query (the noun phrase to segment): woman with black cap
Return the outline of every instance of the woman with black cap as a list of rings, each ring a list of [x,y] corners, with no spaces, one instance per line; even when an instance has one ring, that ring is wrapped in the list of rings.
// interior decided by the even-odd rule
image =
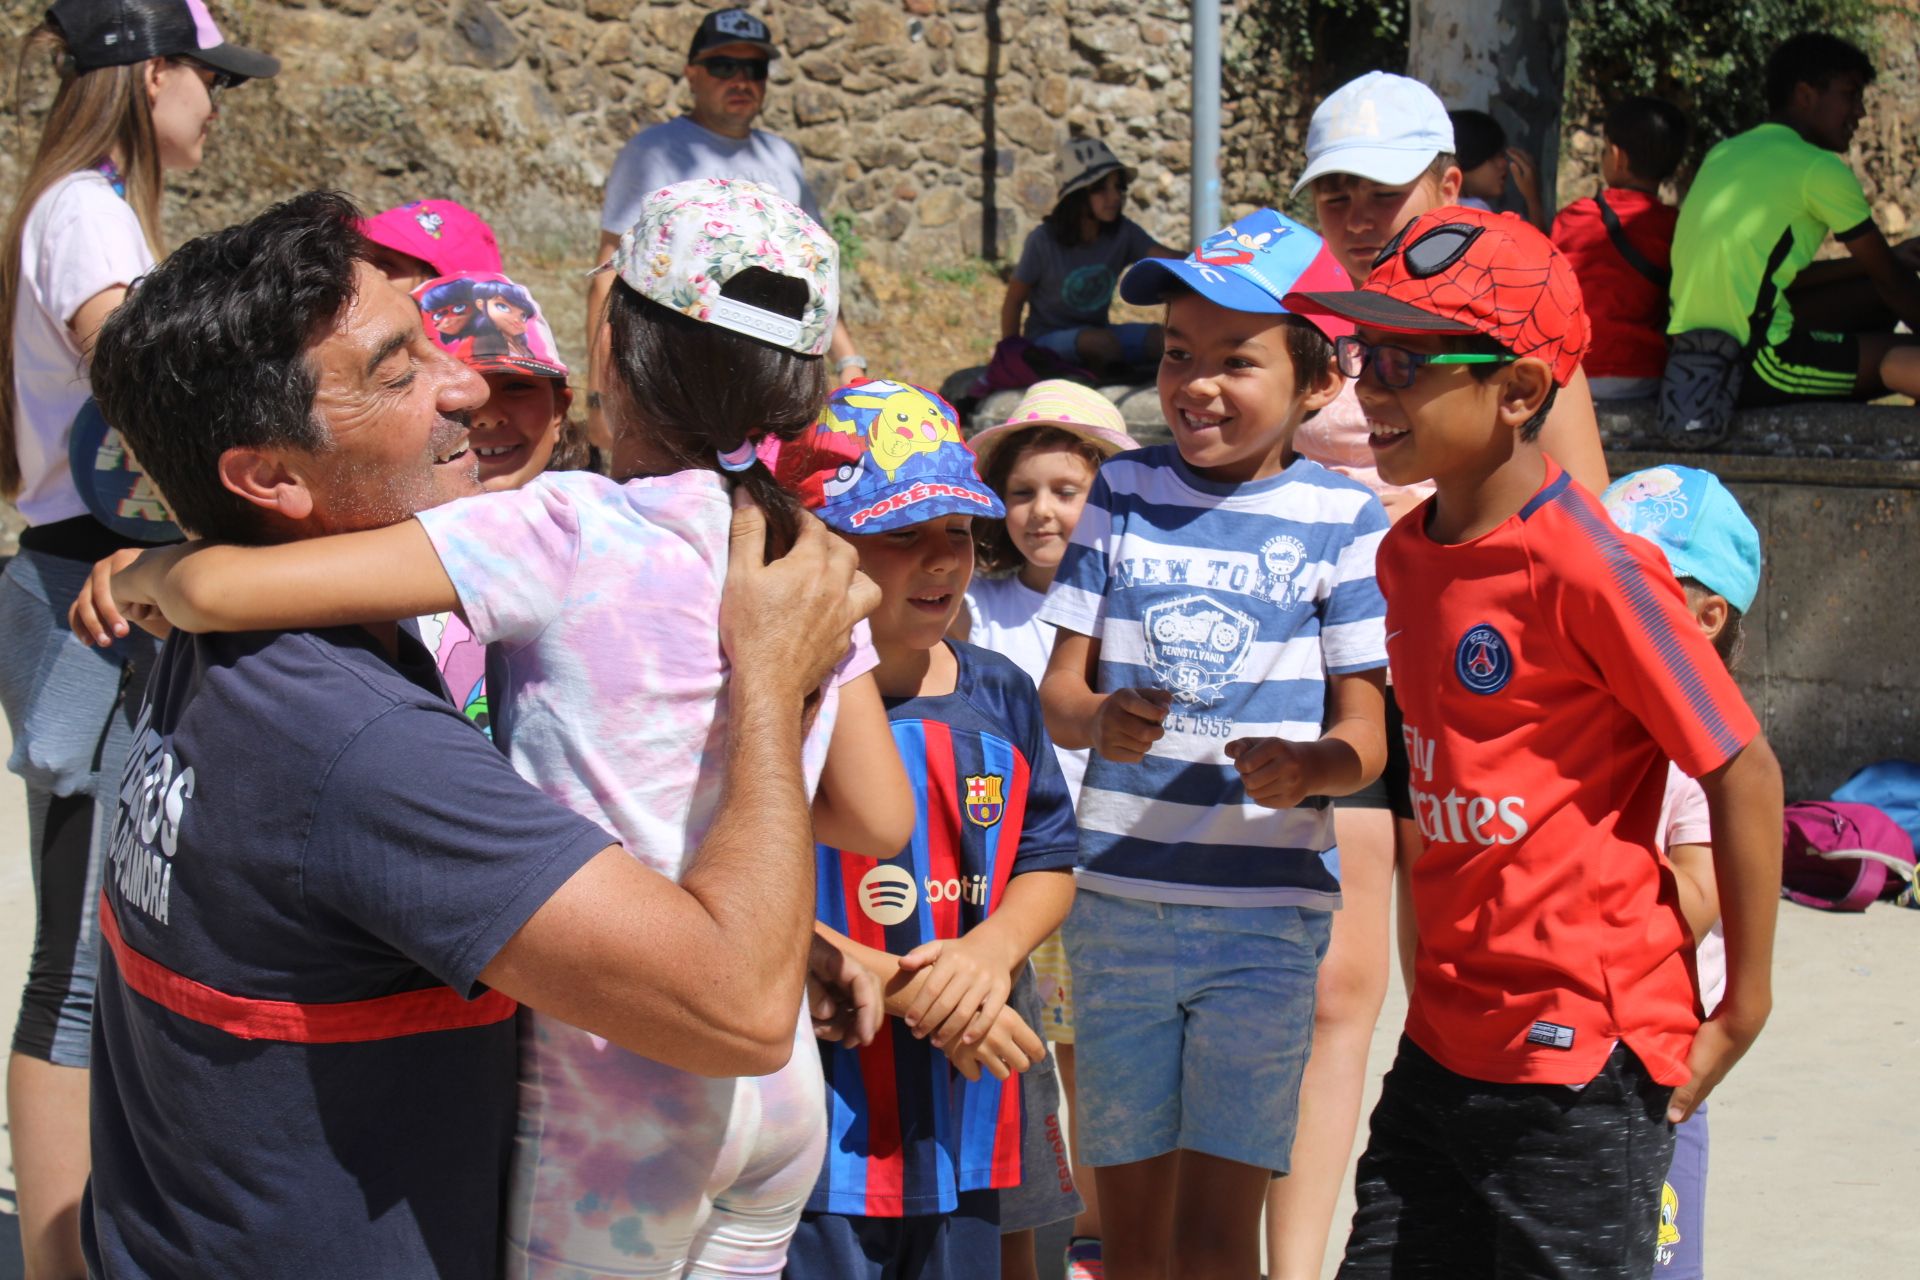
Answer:
[[[84,1276],[78,1213],[89,1166],[87,1088],[97,934],[96,903],[121,780],[154,644],[141,632],[121,637],[108,649],[92,649],[73,639],[64,616],[94,562],[124,548],[176,536],[156,499],[93,457],[122,459],[111,438],[69,460],[77,425],[104,434],[91,405],[86,366],[100,325],[160,252],[160,206],[163,175],[197,167],[220,89],[278,72],[278,60],[225,42],[202,0],[58,0],[26,41],[22,63],[42,49],[52,57],[60,83],[0,247],[0,487],[30,525],[0,580],[0,696],[13,738],[8,767],[25,779],[37,913],[33,954],[9,1062],[7,1100],[27,1280]]]

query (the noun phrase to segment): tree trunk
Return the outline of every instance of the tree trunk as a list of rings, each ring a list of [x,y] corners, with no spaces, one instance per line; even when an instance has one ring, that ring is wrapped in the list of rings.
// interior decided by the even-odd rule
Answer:
[[[1510,144],[1529,152],[1538,161],[1543,202],[1549,212],[1558,207],[1556,185],[1568,21],[1566,0],[1410,0],[1409,75],[1430,85],[1451,109],[1477,108],[1488,111],[1506,130]]]

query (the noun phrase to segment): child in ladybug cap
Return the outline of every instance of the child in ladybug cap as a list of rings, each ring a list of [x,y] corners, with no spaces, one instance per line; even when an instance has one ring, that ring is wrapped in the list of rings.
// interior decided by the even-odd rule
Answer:
[[[1436,494],[1388,532],[1377,555],[1389,648],[1411,761],[1410,799],[1427,845],[1411,877],[1419,945],[1407,1025],[1357,1170],[1357,1211],[1340,1276],[1649,1276],[1674,1124],[1691,1113],[1753,1042],[1769,1013],[1774,904],[1779,890],[1781,775],[1773,753],[1655,546],[1615,527],[1598,501],[1541,451],[1537,433],[1556,392],[1576,372],[1589,332],[1571,267],[1542,233],[1513,216],[1444,206],[1414,220],[1389,243],[1359,291],[1289,295],[1290,308],[1348,318],[1359,328],[1335,344],[1340,369],[1355,380],[1381,475],[1399,484],[1431,478]],[[1701,783],[1707,797],[1725,928],[1727,987],[1718,1011],[1702,1025],[1696,1010],[1688,920],[1659,854],[1656,828],[1669,758]]]

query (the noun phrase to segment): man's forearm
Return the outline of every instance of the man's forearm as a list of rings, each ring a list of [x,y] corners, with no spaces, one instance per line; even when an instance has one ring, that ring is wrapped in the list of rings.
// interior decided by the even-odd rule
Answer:
[[[746,992],[765,993],[767,1018],[791,1022],[800,1007],[814,913],[814,850],[808,801],[801,766],[801,700],[775,683],[736,669],[730,693],[726,777],[715,818],[681,880],[682,888],[701,903],[725,938],[724,963]]]

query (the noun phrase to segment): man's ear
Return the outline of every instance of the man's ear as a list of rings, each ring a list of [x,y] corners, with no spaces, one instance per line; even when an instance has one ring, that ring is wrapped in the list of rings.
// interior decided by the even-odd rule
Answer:
[[[1516,430],[1534,417],[1540,410],[1553,386],[1550,366],[1538,358],[1524,357],[1506,367],[1500,384],[1499,411],[1503,425]]]
[[[217,462],[222,485],[245,501],[256,506],[265,514],[296,522],[307,519],[313,512],[313,496],[303,474],[275,452],[236,447],[224,451]]]

